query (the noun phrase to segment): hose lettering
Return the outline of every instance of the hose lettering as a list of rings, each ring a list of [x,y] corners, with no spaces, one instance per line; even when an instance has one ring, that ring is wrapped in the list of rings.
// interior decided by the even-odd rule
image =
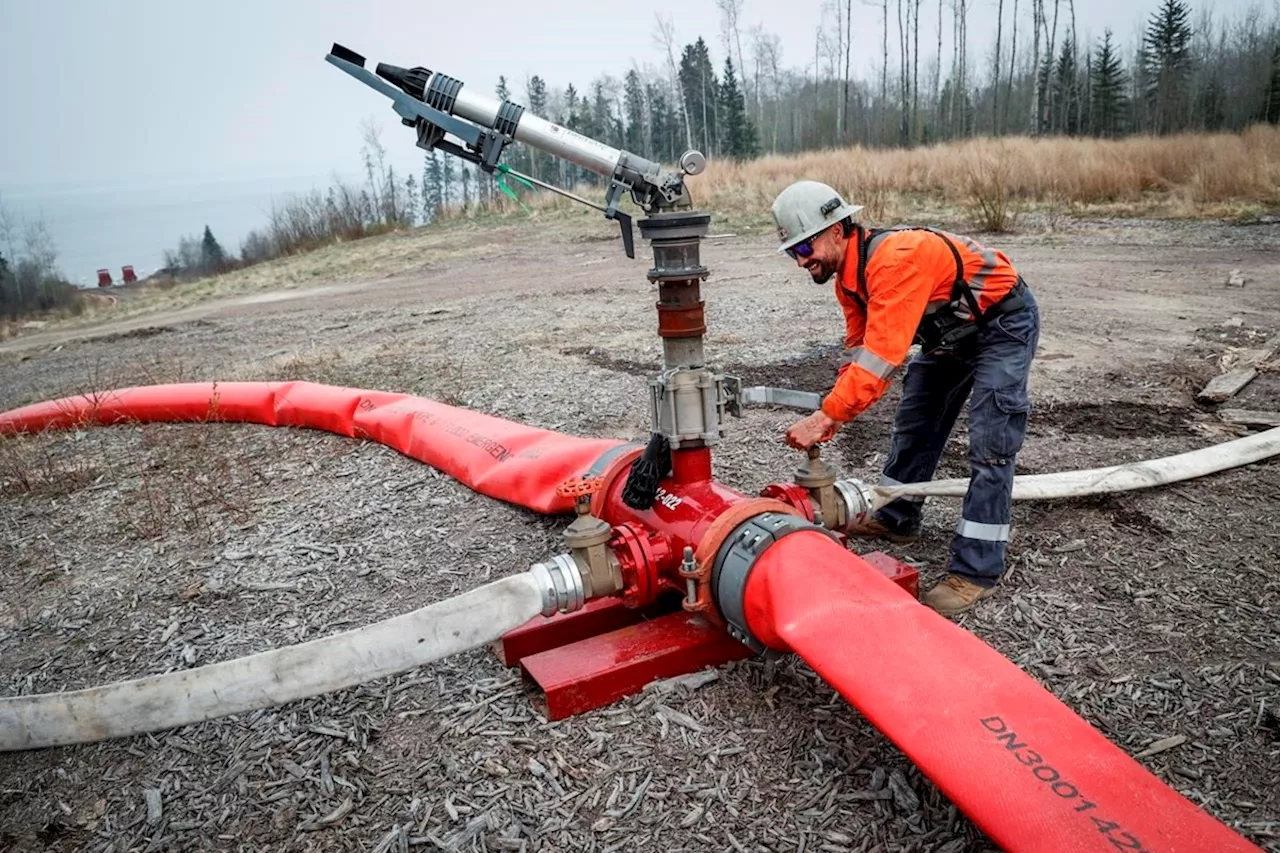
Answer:
[[[1027,745],[1024,743],[1018,743],[1015,733],[1011,732],[1007,734],[998,735],[996,739],[1004,743],[1006,750],[1017,752],[1018,750],[1025,749]]]
[[[979,719],[979,723],[1005,750],[1012,753],[1019,764],[1029,768],[1036,780],[1046,785],[1055,796],[1065,801],[1078,800],[1083,801],[1072,810],[1077,813],[1087,812],[1097,808],[1097,804],[1085,799],[1076,785],[1064,779],[1060,771],[1040,753],[1030,749],[1027,743],[1020,741],[1015,730],[999,715]],[[1089,819],[1096,831],[1105,837],[1112,847],[1120,850],[1150,853],[1138,838],[1123,829],[1119,823],[1090,814]]]
[[[1042,765],[1037,767],[1033,771],[1033,775],[1038,779],[1044,782],[1049,783],[1058,781],[1060,778],[1058,771],[1052,767],[1047,765]],[[1048,771],[1043,774],[1042,771]]]
[[[1019,762],[1027,766],[1034,766],[1043,763],[1043,759],[1037,752],[1028,750],[1026,753],[1016,753],[1015,756]]]
[[[1051,784],[1051,790],[1057,795],[1065,799],[1073,799],[1079,797],[1079,793],[1075,786],[1070,783],[1061,781],[1057,781]]]
[[[471,434],[469,438],[466,439],[469,444],[479,447],[484,450],[495,459],[500,462],[505,462],[512,454],[510,450],[500,443],[487,437],[475,434]]]

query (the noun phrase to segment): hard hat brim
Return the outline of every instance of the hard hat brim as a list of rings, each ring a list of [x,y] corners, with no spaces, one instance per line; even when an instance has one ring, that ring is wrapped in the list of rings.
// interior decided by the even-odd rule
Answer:
[[[835,211],[830,220],[781,244],[777,249],[777,253],[783,253],[793,246],[810,238],[844,219],[855,215],[864,208],[860,205],[847,204]]]

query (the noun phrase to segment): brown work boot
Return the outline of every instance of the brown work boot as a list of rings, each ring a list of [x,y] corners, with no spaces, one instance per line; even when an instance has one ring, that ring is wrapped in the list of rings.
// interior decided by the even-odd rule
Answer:
[[[846,532],[849,537],[865,539],[884,539],[896,544],[906,544],[918,541],[921,537],[921,523],[917,521],[902,529],[890,528],[874,516],[869,516],[860,523],[849,528]]]
[[[952,616],[966,611],[980,600],[989,597],[995,593],[995,589],[983,587],[956,574],[948,574],[946,578],[937,584],[922,596],[921,602],[944,616]]]

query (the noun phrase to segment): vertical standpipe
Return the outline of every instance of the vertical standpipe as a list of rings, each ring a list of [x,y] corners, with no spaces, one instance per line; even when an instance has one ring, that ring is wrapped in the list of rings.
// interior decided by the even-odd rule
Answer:
[[[704,349],[705,317],[700,285],[709,272],[700,262],[700,242],[709,229],[710,214],[691,212],[655,214],[638,222],[642,236],[651,242],[655,263],[647,277],[659,287],[658,331],[663,342],[664,372],[653,384],[652,410],[655,430],[666,436],[673,450],[710,446],[719,439],[723,395],[719,379],[706,366]]]

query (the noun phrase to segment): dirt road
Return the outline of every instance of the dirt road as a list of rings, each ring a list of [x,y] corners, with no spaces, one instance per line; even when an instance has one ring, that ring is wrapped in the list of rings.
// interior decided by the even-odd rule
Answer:
[[[982,851],[991,847],[908,762],[800,663],[735,665],[697,691],[652,692],[573,720],[548,725],[535,713],[511,672],[480,651],[398,678],[291,706],[126,742],[0,757],[0,846],[26,850],[168,849],[321,850],[417,849]],[[69,689],[238,656],[406,611],[560,552],[563,520],[538,518],[482,498],[385,449],[325,435],[228,425],[128,427],[0,442],[1,695]],[[569,433],[636,438],[648,430],[645,381],[660,357],[647,262],[627,260],[605,226],[585,234],[505,228],[436,264],[425,250],[415,273],[323,280],[282,297],[265,292],[92,329],[53,330],[0,344],[0,410],[73,392],[171,380],[298,379],[411,392]],[[1280,851],[1280,463],[1269,463],[1161,491],[1018,507],[1004,591],[964,619],[964,625],[1017,662],[1128,752],[1180,733],[1183,745],[1143,760],[1161,778],[1262,845]],[[1236,352],[1280,331],[1280,227],[1100,222],[1063,233],[987,240],[1011,256],[1039,298],[1045,326],[1033,378],[1034,416],[1019,470],[1039,473],[1168,455],[1233,435],[1191,397]],[[825,391],[833,376],[841,323],[829,289],[811,285],[760,236],[712,240],[706,248],[709,354],[747,382]],[[750,410],[717,451],[718,476],[747,492],[789,476],[797,460],[780,439],[794,412]],[[840,434],[827,455],[847,475],[874,477],[884,459],[895,394]],[[943,568],[957,504],[930,503],[923,544],[890,549],[923,565],[929,581]],[[1280,411],[1280,373],[1272,366],[1230,405]],[[939,473],[965,474],[963,423]],[[665,724],[658,706],[681,710],[705,731]],[[146,790],[159,791],[161,814],[148,811]],[[893,797],[895,776],[919,797]],[[1244,289],[1225,286],[1231,270],[1246,276]]]

